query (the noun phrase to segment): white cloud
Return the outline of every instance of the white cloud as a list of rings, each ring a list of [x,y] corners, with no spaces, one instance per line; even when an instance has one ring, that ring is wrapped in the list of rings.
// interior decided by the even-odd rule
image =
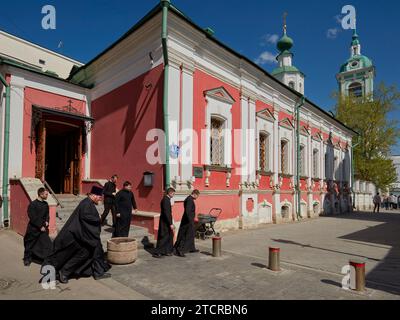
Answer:
[[[262,39],[261,46],[270,45],[272,44],[273,45],[277,43],[279,39],[279,35],[275,34],[267,34],[262,37]]]
[[[276,55],[268,51],[266,51],[260,54],[260,55],[255,61],[256,64],[263,65],[269,63],[277,63],[276,59]]]
[[[342,23],[343,16],[341,15],[337,15],[333,18],[335,19],[337,23],[341,25]]]
[[[327,34],[326,34],[328,39],[336,39],[340,31],[338,28],[331,28],[327,30]]]

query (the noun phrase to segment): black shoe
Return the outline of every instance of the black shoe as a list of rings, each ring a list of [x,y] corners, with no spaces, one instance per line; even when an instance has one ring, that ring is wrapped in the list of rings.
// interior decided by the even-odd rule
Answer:
[[[173,253],[167,253],[169,254],[166,254],[164,255],[170,257],[173,256]]]
[[[182,253],[178,251],[176,251],[175,254],[176,256],[181,257],[186,257],[185,254]]]
[[[24,260],[24,265],[25,267],[29,267],[31,265],[31,261],[29,260]]]
[[[65,276],[60,270],[59,275],[59,279],[58,279],[60,283],[65,284],[67,284],[69,281],[67,276]]]
[[[112,277],[113,276],[109,273],[105,273],[102,275],[94,275],[94,279],[97,280],[107,279]]]
[[[153,258],[157,258],[160,259],[164,257],[160,254],[153,254]]]
[[[201,251],[197,249],[194,250],[190,251],[190,253],[198,253]]]

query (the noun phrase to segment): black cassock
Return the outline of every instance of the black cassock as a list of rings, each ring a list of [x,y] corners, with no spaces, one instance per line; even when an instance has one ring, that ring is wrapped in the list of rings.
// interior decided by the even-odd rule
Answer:
[[[33,200],[28,207],[28,213],[29,221],[26,232],[24,238],[24,245],[25,249],[24,256],[24,261],[31,261],[33,260],[41,263],[48,255],[51,252],[52,244],[51,240],[48,234],[48,229],[46,226],[46,222],[49,223],[49,207],[46,201]],[[46,229],[45,233],[40,230],[43,227],[47,228]]]
[[[78,277],[100,276],[109,270],[111,266],[107,263],[104,257],[104,253],[100,238],[101,230],[101,223],[99,215],[94,202],[89,198],[82,200],[62,229],[54,241],[54,246],[53,251],[47,260],[47,264],[53,265],[57,271],[61,271],[67,277],[75,276]]]
[[[164,196],[161,202],[161,213],[160,217],[158,233],[157,246],[155,252],[157,254],[165,255],[173,253],[173,244],[174,234],[171,228],[172,223],[173,225],[172,213],[171,200],[168,196]]]
[[[175,249],[181,253],[187,253],[196,250],[195,245],[195,221],[194,223],[196,209],[194,200],[192,196],[190,196],[185,199],[184,204],[184,212],[180,226],[177,240],[175,244]]]
[[[135,198],[133,192],[128,190],[124,189],[117,193],[115,200],[116,210],[117,214],[121,216],[116,218],[116,223],[115,230],[112,237],[128,237],[130,229],[132,218],[132,210],[137,208]]]

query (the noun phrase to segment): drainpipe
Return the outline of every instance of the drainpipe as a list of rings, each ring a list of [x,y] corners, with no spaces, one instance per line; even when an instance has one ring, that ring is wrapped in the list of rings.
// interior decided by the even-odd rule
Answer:
[[[165,157],[166,162],[165,167],[165,186],[167,190],[170,186],[170,169],[169,146],[169,120],[168,105],[168,101],[169,81],[168,83],[169,75],[169,61],[167,40],[168,38],[168,12],[170,5],[170,0],[161,0],[162,12],[162,33],[161,37],[163,50],[164,64],[164,81],[163,104],[164,123],[165,139]]]
[[[7,82],[5,78],[0,74],[0,80],[6,89],[5,102],[6,103],[5,110],[4,136],[3,169],[2,195],[3,199],[3,216],[4,226],[8,228],[9,214],[9,202],[8,195],[9,173],[9,148],[10,126],[10,86]]]
[[[305,101],[305,99],[304,94],[301,98],[299,105],[296,106],[296,122],[297,120],[296,129],[296,145],[297,155],[296,186],[298,198],[297,205],[297,219],[300,220],[301,218],[301,197],[300,176],[300,166],[301,158],[300,137],[300,110],[302,106],[303,108]]]
[[[361,138],[362,137],[358,136],[358,142],[354,145],[352,146],[351,151],[351,159],[352,163],[351,170],[352,171],[351,174],[352,178],[351,189],[353,196],[353,200],[352,207],[354,210],[356,202],[355,196],[356,197],[354,189],[355,181],[355,169],[354,152],[354,148],[356,148],[361,142]]]

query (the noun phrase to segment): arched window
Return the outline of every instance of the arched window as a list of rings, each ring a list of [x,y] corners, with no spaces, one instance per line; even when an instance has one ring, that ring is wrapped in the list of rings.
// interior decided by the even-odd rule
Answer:
[[[281,140],[281,151],[280,149],[281,155],[281,173],[284,174],[289,174],[289,142],[285,140]]]
[[[224,152],[225,148],[224,143],[224,132],[225,120],[216,117],[212,117],[211,120],[210,150],[211,160],[212,165],[220,166],[224,166]]]
[[[304,145],[301,145],[300,148],[300,175],[304,177],[305,175],[306,177],[306,149]]]
[[[291,89],[295,89],[295,84],[292,80],[290,83],[289,81],[289,86]]]
[[[319,150],[315,149],[313,151],[313,177],[315,178],[319,178]]]
[[[269,162],[270,156],[269,152],[270,148],[270,136],[266,133],[260,133],[259,140],[259,169],[263,171],[268,172],[270,171],[270,160]]]
[[[363,89],[362,84],[358,82],[353,82],[349,87],[349,95],[356,97],[362,97],[363,95]]]

